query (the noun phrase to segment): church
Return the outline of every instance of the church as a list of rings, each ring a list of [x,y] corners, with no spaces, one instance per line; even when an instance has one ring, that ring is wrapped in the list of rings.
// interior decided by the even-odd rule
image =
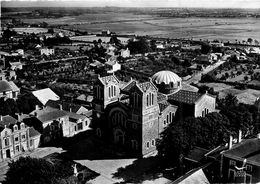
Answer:
[[[110,75],[103,77],[98,76],[98,78],[94,86],[93,113],[93,127],[95,130],[97,135],[114,144],[126,151],[137,156],[146,157],[156,153],[156,141],[160,136],[160,134],[168,124],[172,123],[176,120],[184,118],[189,116],[194,117],[204,116],[209,113],[215,111],[216,98],[206,93],[202,94],[198,93],[193,87],[183,82],[181,78],[176,74],[170,71],[160,71],[152,76],[147,82],[139,82],[132,79],[128,82],[119,81],[115,75]]]

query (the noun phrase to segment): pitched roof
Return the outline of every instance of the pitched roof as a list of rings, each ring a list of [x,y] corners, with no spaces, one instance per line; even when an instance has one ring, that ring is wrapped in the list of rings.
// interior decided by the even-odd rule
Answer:
[[[81,105],[69,103],[58,100],[57,101],[53,100],[48,100],[48,101],[45,106],[50,107],[57,109],[60,109],[60,105],[62,106],[62,110],[68,111],[72,110],[71,111],[75,113],[82,107]]]
[[[190,91],[183,90],[179,90],[179,91],[175,93],[168,96],[169,101],[170,100],[177,101],[182,103],[193,104],[202,96],[204,95],[202,94]]]
[[[8,91],[12,91],[12,88],[8,82],[9,81],[1,80],[0,81],[0,93]]]
[[[122,91],[129,92],[129,91],[137,82],[133,80],[132,80],[126,84],[123,88]]]
[[[38,91],[33,91],[32,94],[44,105],[46,104],[48,100],[58,100],[61,98],[56,94],[49,88],[44,88],[46,89],[36,90]]]
[[[67,116],[67,113],[64,111],[57,110],[53,110],[53,111],[46,112],[41,114],[42,115],[37,115],[37,119],[38,119],[43,123],[49,121],[55,120],[62,117]]]
[[[9,84],[13,92],[14,91],[20,91],[20,90],[13,81],[10,81]]]
[[[208,184],[210,183],[207,178],[203,170],[201,169],[203,168],[196,168],[198,169],[191,170],[191,171],[187,173],[183,176],[172,182],[170,183],[175,184],[175,183],[182,184],[190,184],[194,183],[203,184]]]
[[[163,94],[158,92],[157,95],[157,99],[158,103],[162,101],[163,101],[167,100],[167,96]]]
[[[112,75],[108,75],[106,76],[97,78],[103,83],[101,84],[106,85],[108,82],[113,81],[117,81],[115,82],[119,83],[119,80],[115,77],[117,76]]]
[[[243,141],[233,146],[231,149],[224,152],[223,155],[228,157],[233,158],[247,159],[247,162],[249,162],[253,164],[258,165],[260,166],[260,139],[258,138],[254,138],[250,139],[242,140]]]
[[[7,116],[2,116],[2,122],[0,119],[0,126],[1,128],[5,128],[5,126],[10,127],[8,126],[13,125],[17,123],[17,120],[11,116],[9,115],[5,115]]]
[[[155,89],[157,89],[152,82],[148,81],[147,82],[139,83],[137,84],[143,92],[145,92],[151,87]]]
[[[160,101],[162,102],[158,102],[159,108],[160,108],[160,112],[164,111],[169,105],[170,107],[170,103],[166,101]]]
[[[29,130],[29,137],[35,137],[41,135],[39,132],[32,127],[30,127]]]

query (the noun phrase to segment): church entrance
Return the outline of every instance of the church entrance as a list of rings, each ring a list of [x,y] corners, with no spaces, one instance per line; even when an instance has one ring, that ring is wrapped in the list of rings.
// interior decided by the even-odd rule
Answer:
[[[125,142],[124,137],[124,132],[122,130],[118,129],[114,131],[114,143],[115,143],[119,145],[124,145],[124,140]]]

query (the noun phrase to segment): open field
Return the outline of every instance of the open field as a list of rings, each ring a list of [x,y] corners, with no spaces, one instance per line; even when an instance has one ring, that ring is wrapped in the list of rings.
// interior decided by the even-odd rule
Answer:
[[[250,37],[254,39],[260,40],[260,18],[217,18],[195,17],[182,18],[162,17],[155,14],[141,14],[126,12],[128,13],[120,12],[106,12],[104,13],[85,13],[78,16],[66,16],[59,18],[50,18],[28,19],[22,19],[22,21],[29,23],[39,23],[44,21],[51,25],[65,25],[64,28],[74,29],[96,33],[100,33],[101,30],[108,29],[120,34],[126,34],[149,35],[157,37],[182,38],[205,39],[213,40],[214,39],[219,39],[224,41],[229,40],[233,41],[237,39],[238,41],[246,40]]]

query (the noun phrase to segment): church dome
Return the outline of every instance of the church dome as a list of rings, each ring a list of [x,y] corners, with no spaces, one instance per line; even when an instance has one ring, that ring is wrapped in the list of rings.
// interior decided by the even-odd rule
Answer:
[[[169,94],[174,92],[180,89],[181,87],[181,83],[182,79],[176,74],[170,71],[162,71],[158,72],[152,76],[152,80],[157,87],[158,87],[159,91],[165,94]]]

